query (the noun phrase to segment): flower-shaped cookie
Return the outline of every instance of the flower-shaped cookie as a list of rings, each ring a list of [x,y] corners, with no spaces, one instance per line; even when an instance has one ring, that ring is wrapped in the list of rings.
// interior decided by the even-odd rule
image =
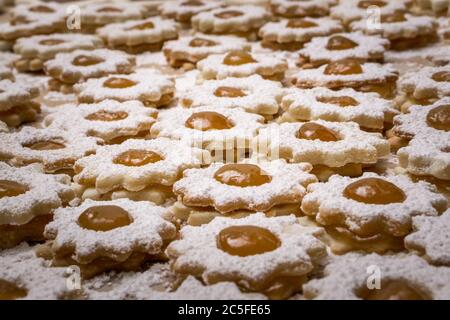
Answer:
[[[333,0],[322,0],[314,1],[302,0],[298,1],[286,0],[270,0],[270,8],[273,14],[279,16],[290,18],[310,16],[315,17],[328,15],[330,7],[336,4],[337,1]]]
[[[36,257],[33,249],[26,244],[24,244],[12,249],[0,252],[0,282],[2,290],[0,296],[1,300],[14,300],[18,299],[37,300],[51,300],[77,298],[79,294],[79,290],[71,290],[67,285],[67,268],[53,268],[49,266],[48,262],[41,258]]]
[[[379,14],[384,15],[393,14],[397,12],[405,12],[412,0],[398,0],[394,1],[382,0],[347,0],[345,1],[340,1],[339,4],[331,8],[331,17],[342,20],[344,24],[348,24],[353,21],[358,20],[365,21],[365,18],[370,18],[374,15]]]
[[[287,62],[283,59],[273,55],[257,53],[251,53],[244,51],[231,51],[224,54],[211,55],[197,63],[197,67],[200,71],[203,79],[223,79],[229,77],[245,77],[257,74],[261,75],[263,78],[271,80],[280,80],[284,78],[284,73],[288,68]]]
[[[324,36],[343,31],[343,28],[339,21],[326,17],[320,18],[307,18],[295,20],[284,20],[273,22],[269,22],[262,27],[259,32],[259,36],[263,39],[261,45],[266,48],[295,51],[303,47],[305,43],[318,36]]]
[[[183,203],[188,206],[205,207],[213,207],[221,213],[225,213],[240,209],[255,211],[266,211],[279,204],[298,203],[304,195],[308,184],[318,181],[314,175],[307,173],[312,169],[311,165],[305,163],[295,164],[289,164],[282,160],[258,162],[251,160],[240,163],[231,163],[227,164],[215,163],[206,168],[185,170],[183,174],[183,178],[176,182],[173,189]]]
[[[10,21],[4,23],[0,23],[0,38],[9,41],[14,41],[22,37],[29,37],[34,35],[58,33],[63,31],[65,27],[65,16],[58,14],[46,14],[45,17],[19,17],[10,19]]]
[[[30,3],[19,4],[12,9],[10,13],[11,19],[13,21],[32,21],[46,19],[54,17],[59,17],[59,19],[64,20],[66,13],[66,6],[53,2],[34,1]]]
[[[448,210],[438,217],[430,217],[418,216],[413,219],[413,232],[405,238],[405,245],[409,250],[417,252],[425,256],[423,257],[432,263],[432,264],[450,266],[450,208]]]
[[[212,54],[218,54],[225,53],[229,51],[237,50],[250,51],[250,43],[241,38],[233,36],[221,36],[201,34],[197,34],[192,36],[184,36],[177,40],[169,41],[164,44],[163,51],[169,64],[174,67],[181,67],[185,64],[194,64]]]
[[[74,89],[78,94],[78,101],[82,103],[91,103],[100,102],[104,100],[109,99],[120,101],[139,100],[146,106],[151,107],[159,107],[168,105],[172,100],[175,88],[173,81],[166,76],[157,73],[151,70],[148,71],[143,69],[128,75],[113,75],[95,79],[90,79],[83,83],[75,85]]]
[[[272,299],[283,299],[300,290],[308,274],[315,269],[326,254],[325,246],[311,234],[303,231],[294,216],[267,218],[261,212],[242,219],[218,218],[208,224],[197,227],[187,226],[180,231],[181,239],[173,242],[166,248],[166,253],[171,260],[172,269],[176,272],[200,277],[206,284],[210,285],[222,282],[232,281],[246,291],[263,293]]]
[[[97,34],[104,39],[107,46],[114,49],[123,50],[129,53],[135,54],[150,51],[160,51],[165,41],[177,38],[178,34],[176,23],[171,20],[162,19],[158,17],[153,17],[142,20],[129,21],[107,25],[97,30]]]
[[[338,123],[319,120],[302,123],[291,123],[273,124],[261,130],[257,140],[268,141],[271,154],[279,154],[280,157],[293,162],[308,162],[314,165],[323,165],[331,167],[339,167],[349,164],[371,164],[376,163],[379,158],[389,154],[389,143],[378,133],[371,133],[360,130],[356,123],[348,122]]]
[[[361,92],[376,92],[385,98],[392,98],[396,88],[396,81],[398,77],[398,72],[392,65],[388,64],[383,65],[375,63],[363,63],[350,59],[334,61],[315,69],[300,70],[292,75],[293,84],[301,88],[311,88],[320,86],[329,88],[334,90],[349,87]]]
[[[20,131],[8,133],[0,133],[0,139],[2,143],[0,146],[0,158],[6,160],[13,165],[20,166],[35,162],[43,164],[45,172],[51,173],[63,170],[71,170],[75,161],[82,157],[95,152],[99,146],[98,143],[102,142],[101,139],[90,137],[71,131],[71,132],[53,128],[37,129],[33,127],[23,127]]]
[[[12,67],[14,63],[19,57],[18,55],[8,52],[1,52],[0,50],[0,81],[3,80],[8,79],[12,81],[15,79],[13,72]]]
[[[431,138],[433,136],[440,137],[444,140],[448,140],[450,136],[450,96],[437,101],[433,105],[423,106],[412,106],[408,109],[409,113],[397,115],[394,119],[394,131],[396,135],[409,140],[418,134],[422,134]]]
[[[350,25],[350,29],[353,31],[359,30],[367,34],[379,34],[390,40],[390,50],[402,50],[421,47],[425,46],[437,40],[438,36],[436,31],[438,24],[433,17],[421,16],[415,16],[399,12],[383,15],[381,15],[379,25],[373,25],[365,20],[355,22]],[[391,1],[388,3],[397,3],[397,1]]]
[[[127,74],[133,71],[135,64],[135,57],[119,51],[115,51],[107,49],[98,49],[94,50],[77,50],[67,53],[61,53],[56,55],[54,59],[47,61],[44,66],[46,73],[59,81],[68,84],[72,84],[92,78],[97,78],[112,74]]]
[[[44,119],[44,123],[48,126],[60,128],[69,131],[75,130],[85,135],[99,137],[107,142],[111,142],[122,137],[131,137],[136,136],[150,129],[155,120],[157,113],[155,109],[145,107],[141,102],[132,100],[124,102],[120,102],[113,100],[105,100],[96,104],[67,105],[59,108]]]
[[[81,21],[82,31],[86,33],[87,32],[93,33],[97,28],[108,24],[140,19],[144,18],[147,10],[142,4],[134,3],[124,3],[116,2],[112,3],[104,2],[92,2],[81,6],[82,13]]]
[[[378,36],[367,36],[357,31],[352,33],[342,33],[324,37],[317,37],[311,40],[311,42],[307,43],[303,49],[299,51],[300,58],[299,65],[304,68],[314,68],[332,61],[347,59],[353,59],[362,62],[383,62],[385,52],[389,46],[389,41]]]
[[[38,86],[34,84],[19,80],[15,82],[8,80],[2,80],[0,83],[0,112],[8,110],[16,106],[27,105],[30,101],[39,96],[40,91]]]
[[[249,38],[254,38],[260,27],[268,20],[269,16],[268,12],[263,7],[250,5],[243,5],[241,6],[230,6],[223,8],[218,8],[208,11],[202,12],[192,17],[191,22],[193,29],[197,30],[204,33],[213,34],[232,34]]]
[[[309,299],[326,300],[353,300],[357,299],[376,300],[448,300],[450,296],[450,286],[447,280],[450,276],[450,269],[431,266],[424,260],[416,256],[403,254],[391,255],[382,255],[374,254],[366,255],[355,253],[351,253],[343,256],[334,258],[325,268],[323,278],[309,281],[303,288],[304,296]]]
[[[416,99],[421,99],[436,98],[450,96],[450,66],[444,66],[440,67],[424,67],[417,71],[407,73],[400,78],[399,83],[399,89]]]
[[[283,97],[281,105],[284,110],[293,118],[301,121],[318,120],[318,119],[337,122],[343,122],[352,121],[357,123],[362,127],[368,129],[383,129],[385,123],[392,123],[393,117],[399,113],[393,106],[389,100],[382,99],[378,94],[358,92],[350,88],[334,91],[326,88],[318,87],[316,88],[301,90],[294,90]]]
[[[241,108],[248,112],[264,115],[273,115],[278,113],[279,107],[284,91],[280,83],[268,80],[265,80],[258,75],[254,75],[244,78],[228,78],[220,80],[208,80],[199,85],[193,87],[180,94],[180,101],[183,106],[193,108],[203,106],[212,106],[222,108]]]
[[[180,177],[182,172],[187,168],[198,167],[201,165],[204,158],[208,158],[207,152],[197,148],[192,148],[180,142],[174,141],[164,138],[146,140],[130,139],[119,145],[115,145],[105,146],[99,149],[96,154],[78,160],[75,165],[76,176],[74,177],[74,181],[81,184],[90,185],[94,185],[99,192],[105,193],[120,187],[130,191],[139,191],[150,185],[155,184],[170,186]]]
[[[44,239],[42,234],[45,226],[52,218],[52,211],[56,208],[66,204],[76,196],[70,187],[70,177],[65,175],[45,175],[39,165],[32,165],[21,168],[17,168],[11,167],[4,163],[0,163],[0,248],[5,248],[12,247],[23,241],[38,241]]]
[[[58,34],[44,35],[38,35],[30,37],[18,39],[14,45],[14,52],[21,56],[14,64],[17,70],[22,71],[38,71],[43,69],[44,62],[53,58],[59,53],[71,52],[78,49],[81,50],[92,50],[103,46],[102,38],[92,35],[87,35],[75,33],[56,33]]]
[[[412,182],[408,177],[399,175],[395,176],[382,176],[372,173],[364,173],[362,177],[356,178],[351,178],[334,175],[325,183],[312,184],[308,186],[308,193],[303,199],[301,207],[305,215],[314,216],[319,224],[326,226],[344,227],[355,234],[364,237],[376,235],[381,233],[399,237],[405,236],[412,231],[412,217],[417,216],[437,216],[447,208],[447,199],[436,191],[435,187],[423,181],[416,183]]]
[[[192,17],[201,12],[210,10],[215,9],[221,6],[223,4],[219,1],[211,0],[178,0],[176,1],[164,2],[160,5],[159,9],[162,15],[169,18],[174,19],[182,23],[189,23]]]
[[[185,109],[179,107],[161,111],[158,115],[157,122],[151,127],[151,135],[154,137],[165,137],[176,140],[181,140],[193,146],[203,148],[210,150],[242,148],[248,147],[249,143],[263,125],[264,117],[254,114],[248,113],[240,109],[230,109],[213,106],[206,106],[189,109]]]
[[[433,176],[439,179],[446,180],[450,180],[450,133],[446,132],[445,134],[438,134],[434,135],[428,134],[419,134],[414,136],[407,146],[398,150],[397,154],[400,166],[404,168],[409,172],[415,175],[422,176]]]
[[[147,202],[136,202],[126,199],[99,202],[90,200],[85,201],[78,207],[59,208],[55,211],[54,220],[45,227],[45,236],[52,240],[51,249],[53,257],[52,264],[56,266],[76,263],[80,267],[82,275],[87,278],[106,270],[118,268],[120,270],[134,269],[140,266],[144,261],[160,257],[167,242],[175,238],[176,234],[176,229],[174,225],[164,219],[166,209]]]

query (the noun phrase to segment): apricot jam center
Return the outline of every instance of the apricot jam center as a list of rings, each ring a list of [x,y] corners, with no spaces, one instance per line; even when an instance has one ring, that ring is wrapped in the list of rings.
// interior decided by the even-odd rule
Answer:
[[[65,148],[65,145],[61,143],[56,141],[49,140],[47,141],[40,141],[33,143],[29,144],[25,144],[24,147],[34,150],[40,150],[38,151],[47,150],[56,150]]]
[[[1,279],[0,280],[0,300],[13,300],[26,297],[28,293],[26,289],[18,287],[17,285],[11,282]]]
[[[123,11],[119,8],[115,7],[104,7],[99,9],[98,8],[97,12],[114,13],[118,13]]]
[[[270,252],[280,247],[281,243],[277,236],[268,230],[257,226],[247,225],[242,225],[238,226],[232,226],[221,230],[217,237],[217,247],[231,255],[243,257],[266,253],[266,252]]]
[[[241,16],[243,15],[243,13],[239,11],[235,10],[225,10],[227,11],[223,11],[215,14],[213,15],[218,18],[225,19]]]
[[[268,183],[273,179],[256,165],[252,164],[234,163],[230,163],[223,166],[215,172],[214,177],[217,181],[228,185],[240,187],[250,187],[259,186]]]
[[[367,300],[430,300],[429,298],[416,290],[409,285],[405,282],[400,280],[392,280],[381,286],[381,289],[376,289],[370,290],[369,294],[363,299]]]
[[[105,205],[101,206],[94,206],[87,209],[79,216],[78,221],[79,225],[83,228],[90,230],[99,231],[107,231],[121,227],[126,226],[132,223],[132,220],[127,211],[126,211],[120,207],[112,205]]]
[[[240,50],[241,51],[233,51],[228,53],[225,57],[223,61],[224,64],[232,66],[237,66],[245,64],[252,63],[256,62],[256,61],[248,52]]]
[[[123,111],[113,112],[104,110],[100,110],[100,111],[90,114],[84,118],[87,120],[94,121],[106,121],[106,122],[122,120],[127,118],[129,114]]]
[[[126,29],[129,30],[140,30],[153,29],[154,27],[154,23],[150,21],[147,22],[133,26],[133,27]]]
[[[347,59],[348,60],[342,60],[331,62],[327,65],[324,71],[325,75],[346,75],[359,74],[363,73],[362,67],[360,63],[356,61]]]
[[[382,7],[386,6],[386,2],[379,0],[363,0],[358,3],[358,7],[362,9],[366,9],[371,6],[375,6]]]
[[[14,197],[25,193],[29,191],[28,187],[24,185],[14,181],[6,180],[0,180],[0,198],[9,197]]]
[[[32,12],[47,13],[51,13],[55,12],[54,9],[51,8],[43,5],[37,5],[39,6],[34,6],[29,9]]]
[[[297,133],[297,138],[301,139],[314,140],[318,140],[326,142],[332,142],[340,140],[337,134],[333,131],[319,124],[313,122],[304,123],[300,128]]]
[[[134,86],[137,83],[129,79],[117,77],[112,77],[108,79],[103,83],[103,86],[108,88],[115,89],[122,89]]]
[[[432,79],[435,81],[440,82],[450,82],[450,72],[448,71],[441,71],[432,75]]]
[[[192,47],[209,47],[217,45],[218,44],[214,41],[208,39],[202,38],[194,38],[189,42],[189,46]]]
[[[332,104],[340,106],[340,107],[357,106],[359,105],[359,102],[353,98],[349,96],[325,96],[323,97],[318,97],[315,99],[319,102],[328,104]]]
[[[309,28],[316,27],[317,25],[315,22],[307,20],[301,19],[292,19],[294,20],[289,20],[289,21],[286,26],[289,28]]]
[[[400,203],[406,199],[406,195],[402,190],[392,183],[379,178],[363,178],[349,184],[344,190],[343,194],[345,197],[356,201],[368,204],[375,204],[379,205],[383,204]]]
[[[72,60],[72,64],[76,66],[89,66],[98,64],[104,61],[104,60],[98,57],[92,56],[82,55],[78,55]]]
[[[407,21],[405,16],[404,13],[400,12],[396,12],[391,14],[386,15],[382,15],[380,21],[383,23],[395,23]]]
[[[241,90],[242,89],[230,87],[226,86],[220,86],[222,87],[218,87],[214,92],[214,95],[217,97],[223,97],[230,98],[243,97],[247,95]]]
[[[189,128],[203,131],[216,130],[224,130],[229,129],[233,127],[233,125],[229,119],[221,114],[216,112],[208,111],[198,112],[192,114],[185,122],[185,126]]]
[[[188,0],[190,1],[186,1],[181,4],[183,6],[202,6],[203,4],[203,2],[198,0]]]
[[[40,45],[51,46],[57,45],[65,42],[64,40],[58,39],[44,39],[46,40],[41,40],[39,43]]]
[[[437,130],[450,131],[450,105],[443,105],[436,107],[429,111],[426,118],[427,124],[431,127],[437,129]]]
[[[358,44],[352,40],[345,37],[344,36],[336,35],[337,36],[332,36],[328,41],[327,46],[326,44],[326,49],[331,50],[346,50],[354,48],[358,46]]]
[[[157,153],[147,150],[132,149],[122,153],[113,160],[114,163],[133,167],[142,166],[151,163],[155,163],[159,161],[163,160],[163,157]]]

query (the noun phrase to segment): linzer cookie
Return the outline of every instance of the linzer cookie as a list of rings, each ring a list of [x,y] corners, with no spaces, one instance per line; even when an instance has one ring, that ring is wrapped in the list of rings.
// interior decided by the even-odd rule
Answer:
[[[264,79],[281,81],[284,77],[285,72],[288,68],[287,62],[284,59],[274,55],[257,53],[249,53],[248,51],[233,51],[223,54],[211,55],[201,61],[196,65],[201,74],[202,78],[206,80],[211,79],[223,79],[229,77],[245,77],[257,74],[261,75]]]
[[[259,36],[263,39],[261,43],[262,47],[276,50],[282,50],[295,51],[303,47],[305,43],[318,36],[324,36],[343,31],[343,28],[339,21],[326,17],[320,18],[310,18],[286,20],[285,19],[273,22],[269,22],[262,27],[259,32]]]
[[[425,16],[415,16],[398,12],[390,14],[381,15],[379,26],[372,26],[364,20],[352,23],[349,28],[353,31],[360,30],[367,34],[377,34],[381,35],[385,38],[389,39],[391,50],[404,50],[414,48],[423,47],[437,40],[437,34],[436,30],[438,25],[434,18]],[[396,3],[396,1],[390,1],[390,3]]]
[[[389,46],[389,41],[378,36],[367,36],[358,32],[353,33],[342,33],[324,37],[316,37],[306,44],[304,49],[299,51],[299,66],[303,68],[314,68],[330,62],[345,59],[351,59],[362,62],[378,62],[382,63],[384,60],[384,54]]]
[[[8,80],[0,80],[0,121],[11,127],[16,127],[23,123],[27,122],[34,121],[40,111],[40,104],[34,100],[39,96],[39,87],[26,82],[22,80],[18,80],[15,82]]]
[[[33,249],[26,244],[23,244],[13,249],[5,250],[0,253],[0,283],[1,289],[0,300],[46,300],[69,299],[76,299],[80,297],[82,293],[78,290],[70,288],[67,284],[68,280],[67,268],[53,268],[43,259],[36,257]]]
[[[407,73],[400,78],[399,83],[399,89],[405,93],[408,98],[410,98],[413,103],[415,102],[419,104],[428,104],[434,100],[441,97],[450,96],[450,66],[444,66],[440,67],[423,67],[418,71]]]
[[[39,35],[26,38],[21,38],[17,40],[14,46],[14,52],[21,57],[14,62],[15,68],[19,71],[41,71],[45,62],[55,57],[55,54],[69,52],[79,49],[90,50],[103,46],[103,42],[99,37],[91,35],[85,35],[73,33],[56,33],[58,34],[44,35]]]
[[[110,145],[99,149],[96,154],[83,158],[76,162],[74,181],[78,184],[77,191],[81,198],[107,199],[128,198],[135,200],[142,200],[151,201],[159,204],[164,202],[173,195],[171,187],[176,180],[180,178],[182,173],[186,168],[199,167],[209,156],[206,151],[196,148],[192,148],[183,143],[163,138],[147,140],[130,139],[118,145]]]
[[[358,20],[370,23],[369,19],[378,14],[383,15],[388,15],[405,12],[408,8],[412,1],[410,0],[399,0],[395,1],[381,0],[349,0],[347,1],[342,1],[337,5],[331,8],[331,17],[341,20],[346,26],[353,21]]]
[[[223,8],[219,8],[208,11],[202,12],[194,16],[191,20],[192,28],[203,33],[214,34],[224,34],[241,36],[250,39],[256,39],[259,28],[268,20],[269,15],[265,8],[259,6],[245,5],[240,6],[230,6]]]
[[[222,108],[241,108],[248,112],[260,114],[267,117],[277,114],[284,92],[280,83],[263,79],[258,75],[254,75],[246,78],[228,78],[221,80],[208,80],[199,85],[193,87],[180,94],[180,103],[185,107],[193,108],[210,105]]]
[[[127,75],[113,75],[95,79],[91,79],[81,84],[77,84],[74,88],[78,95],[78,101],[82,103],[91,103],[100,102],[104,100],[109,99],[120,101],[137,100],[142,102],[145,106],[152,107],[160,107],[168,105],[173,99],[175,87],[173,81],[166,76],[157,73],[153,70],[148,70],[142,69],[134,73]]]
[[[298,1],[286,0],[270,0],[269,6],[273,14],[277,16],[281,16],[286,18],[311,17],[316,17],[325,16],[329,14],[329,10],[331,6],[335,5],[337,1],[333,0],[322,0],[314,1],[302,0]]]
[[[308,186],[308,192],[303,199],[301,206],[302,210],[306,215],[314,217],[317,223],[324,226],[331,236],[343,242],[336,253],[340,254],[348,251],[361,249],[365,251],[382,253],[388,250],[398,251],[403,249],[403,237],[409,234],[412,230],[412,218],[416,216],[437,216],[447,209],[447,199],[437,192],[436,188],[430,184],[422,181],[417,183],[412,182],[408,177],[400,175],[394,176],[382,176],[372,173],[366,173],[360,178],[351,178],[334,175],[325,183],[312,184]]]
[[[161,14],[166,17],[173,19],[182,23],[188,24],[191,20],[191,18],[201,12],[207,11],[218,8],[223,4],[219,1],[213,0],[176,0],[178,1],[163,2],[159,7]]]
[[[346,59],[331,62],[314,69],[308,69],[299,71],[292,76],[292,81],[298,88],[311,88],[319,86],[326,87],[333,90],[349,87],[361,92],[377,92],[384,98],[393,98],[396,88],[396,81],[398,77],[398,73],[392,65],[388,64],[383,65],[375,63],[363,63],[350,59]]]
[[[51,34],[57,32],[65,31],[66,7],[57,3],[39,2],[40,1],[27,4],[17,5],[11,12],[10,21],[0,24],[0,37],[4,40],[13,41],[19,38],[42,34]]]
[[[189,145],[209,150],[217,161],[229,160],[233,160],[235,151],[238,158],[247,152],[251,146],[251,142],[259,129],[263,126],[264,118],[259,115],[248,113],[239,109],[229,109],[212,106],[207,106],[190,109],[178,108],[173,108],[161,111],[158,115],[157,122],[151,127],[151,135],[154,137],[164,137],[176,140],[180,140]]]
[[[107,46],[113,49],[122,50],[134,54],[146,52],[160,51],[165,41],[178,38],[177,26],[172,20],[162,19],[158,17],[152,17],[143,20],[129,21],[119,23],[109,24],[97,30],[97,34],[104,39]]]
[[[314,271],[326,254],[325,246],[311,234],[302,231],[294,216],[270,218],[266,217],[262,214],[255,214],[242,219],[217,218],[210,223],[199,227],[186,226],[180,231],[181,239],[173,242],[168,246],[166,252],[170,259],[172,268],[175,272],[191,275],[201,278],[208,285],[229,281],[235,282],[244,291],[257,292],[262,293],[272,299],[283,299],[300,290],[302,285],[306,282],[307,275]]]
[[[0,137],[3,142],[0,146],[0,158],[7,161],[11,164],[17,166],[23,166],[32,163],[39,163],[43,164],[45,173],[55,173],[59,171],[71,172],[74,162],[78,159],[86,155],[94,153],[98,147],[98,143],[102,142],[101,139],[90,137],[71,131],[71,132],[53,128],[37,129],[33,127],[23,127],[20,131],[8,133],[0,133]]]
[[[220,36],[200,34],[197,34],[193,36],[184,36],[177,40],[169,41],[164,44],[163,51],[168,63],[175,68],[182,67],[191,67],[201,60],[212,54],[218,54],[225,53],[229,51],[237,50],[250,51],[250,43],[241,38],[233,36]]]
[[[130,20],[136,20],[144,18],[147,10],[142,4],[136,3],[124,3],[116,2],[112,3],[104,2],[94,2],[85,4],[81,8],[83,13],[81,16],[81,22],[82,32],[87,33],[95,33],[96,29],[105,25],[113,23],[124,22]]]
[[[216,216],[242,217],[258,211],[268,212],[268,216],[283,212],[283,206],[290,208],[284,215],[298,212],[295,208],[286,205],[297,205],[304,195],[306,191],[305,187],[309,184],[317,181],[314,175],[310,174],[311,165],[306,163],[296,164],[288,164],[284,160],[264,161],[257,162],[254,158],[241,162],[224,164],[215,162],[206,168],[186,170],[183,174],[183,178],[176,182],[173,189],[180,202],[185,206],[186,220],[190,223],[203,218],[202,223],[207,223]],[[182,208],[178,207],[174,211],[176,215],[182,214]],[[204,212],[202,217],[197,213]]]
[[[70,187],[70,177],[65,175],[45,175],[39,165],[32,165],[21,168],[15,168],[0,162],[0,248],[9,248],[15,246],[23,241],[40,241],[44,240],[43,233],[45,225],[52,220],[53,210],[63,205],[66,205],[76,196]]]
[[[389,143],[378,133],[371,133],[360,130],[359,126],[353,122],[346,122],[338,123],[319,120],[302,123],[296,122],[292,123],[272,124],[261,130],[257,138],[258,142],[268,146],[266,151],[262,146],[258,148],[258,152],[265,152],[269,158],[280,157],[292,162],[308,162],[315,166],[313,172],[321,180],[326,180],[331,174],[336,173],[343,175],[356,176],[361,175],[363,166],[374,165],[380,158],[389,155]]]
[[[450,248],[450,242],[448,236],[450,228],[450,208],[439,217],[427,217],[419,216],[413,219],[413,232],[405,238],[405,245],[408,249],[421,255],[432,264],[450,266],[450,260],[449,252]]]
[[[363,129],[374,130],[381,130],[392,123],[393,117],[399,113],[391,101],[383,99],[376,93],[368,93],[358,92],[350,88],[343,89],[335,91],[325,88],[318,87],[316,88],[301,90],[293,90],[283,97],[281,105],[285,113],[278,119],[280,122],[287,121],[298,121],[323,120],[337,122],[343,122],[352,121],[358,123]]]
[[[137,270],[146,261],[164,260],[163,251],[168,242],[176,237],[176,229],[174,225],[164,219],[165,209],[147,202],[136,202],[126,199],[100,202],[89,200],[84,201],[79,207],[57,209],[54,216],[54,220],[45,227],[45,236],[52,241],[48,244],[52,260],[52,266],[63,266],[78,265],[81,271],[81,275],[85,278],[90,278],[97,274],[110,270]]]
[[[127,74],[133,72],[135,65],[135,57],[120,51],[105,49],[97,49],[93,50],[77,50],[67,53],[59,53],[53,59],[46,62],[44,68],[47,74],[53,78],[49,81],[49,87],[55,91],[68,91],[73,90],[73,85],[79,82],[85,81],[89,79],[103,77],[112,74]]]
[[[365,255],[358,253],[352,253],[333,259],[325,268],[323,278],[311,280],[303,288],[304,294],[307,299],[326,300],[354,300],[358,299],[369,300],[448,300],[450,296],[450,286],[446,280],[450,275],[450,269],[430,266],[426,261],[418,257],[404,254],[390,255],[379,255],[375,254]],[[380,281],[375,282],[373,276],[376,272],[381,275]]]
[[[151,126],[155,121],[157,114],[155,109],[145,107],[140,101],[133,101],[120,102],[113,100],[105,100],[99,103],[93,104],[68,105],[60,107],[54,112],[47,116],[44,120],[45,125],[64,129],[69,131],[76,130],[85,135],[98,137],[109,143],[119,143],[129,138],[133,138],[147,135]]]

